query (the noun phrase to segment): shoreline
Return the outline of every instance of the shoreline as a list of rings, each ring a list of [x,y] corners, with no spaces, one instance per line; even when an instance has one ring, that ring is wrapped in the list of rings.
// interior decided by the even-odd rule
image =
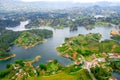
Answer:
[[[39,54],[38,56],[37,56],[32,60],[24,62],[26,64],[28,64],[33,67],[33,65],[32,64],[39,61],[41,57]]]
[[[33,47],[39,44],[40,43],[44,43],[48,40],[45,39],[43,40],[38,42],[32,45],[28,46],[23,46],[16,44],[15,45],[19,46],[25,49],[28,49]]]
[[[13,54],[9,56],[4,58],[0,58],[0,61],[7,60],[16,56],[16,54]]]

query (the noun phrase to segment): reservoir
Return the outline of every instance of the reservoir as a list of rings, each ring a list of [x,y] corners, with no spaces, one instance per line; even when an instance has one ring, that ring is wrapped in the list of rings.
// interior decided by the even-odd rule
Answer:
[[[58,55],[60,53],[56,51],[56,47],[57,47],[63,43],[65,38],[67,37],[76,36],[79,34],[97,33],[103,34],[102,35],[102,39],[100,40],[110,39],[110,31],[113,30],[118,30],[118,28],[114,27],[105,27],[101,26],[99,27],[95,27],[95,28],[91,30],[88,30],[84,27],[82,26],[77,28],[79,29],[75,31],[70,31],[69,27],[67,27],[63,29],[54,29],[50,27],[41,27],[38,29],[48,29],[53,31],[53,36],[52,38],[48,38],[46,42],[42,44],[40,44],[31,48],[27,49],[21,48],[23,47],[17,46],[15,45],[11,48],[10,53],[12,53],[16,54],[16,57],[10,59],[5,61],[1,61],[0,64],[0,69],[5,69],[6,65],[10,63],[12,63],[16,60],[18,59],[23,60],[30,60],[34,59],[38,54],[39,56],[40,54],[41,58],[38,62],[34,63],[34,65],[39,65],[41,63],[47,63],[49,59],[50,60],[57,59],[61,64],[66,65],[70,64],[72,62],[71,60]],[[22,21],[20,25],[13,28],[7,28],[5,29],[16,31],[20,31],[27,30],[29,29],[25,29],[25,25],[28,24],[29,21],[24,21],[23,23]]]
[[[72,60],[65,58],[61,56],[59,56],[59,52],[56,51],[56,47],[57,47],[63,43],[65,38],[67,37],[76,36],[79,34],[97,33],[103,34],[102,35],[102,39],[100,40],[110,39],[110,34],[111,30],[117,30],[120,28],[114,27],[105,27],[101,26],[99,27],[95,27],[95,28],[91,30],[88,30],[84,27],[82,26],[77,28],[79,29],[75,31],[70,31],[69,27],[67,27],[63,29],[54,29],[50,27],[41,27],[38,29],[48,29],[53,31],[53,36],[52,38],[48,38],[46,42],[42,44],[38,44],[38,45],[28,49],[25,49],[21,47],[15,45],[11,48],[10,53],[12,53],[16,54],[16,57],[10,59],[5,61],[0,61],[0,70],[5,69],[7,64],[12,63],[16,60],[20,59],[21,60],[30,60],[34,59],[37,55],[40,55],[41,57],[41,59],[37,62],[33,64],[35,66],[40,64],[41,63],[47,63],[49,59],[50,60],[56,59],[63,65],[70,65],[72,62]],[[14,28],[5,28],[7,29],[15,31],[19,31],[26,30],[24,26],[29,23],[27,22],[29,21],[24,21],[26,22],[20,22],[22,23],[18,26]],[[113,73],[114,75],[118,75],[117,73]]]

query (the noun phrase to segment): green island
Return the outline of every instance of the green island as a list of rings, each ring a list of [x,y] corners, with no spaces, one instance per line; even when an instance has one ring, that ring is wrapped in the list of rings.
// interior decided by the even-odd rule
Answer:
[[[48,38],[52,37],[53,33],[52,31],[44,29],[43,30],[39,29],[41,30],[37,29],[39,30],[33,29],[34,30],[20,31],[16,32],[9,30],[5,30],[1,32],[0,39],[0,61],[2,60],[6,60],[14,57],[17,55],[9,53],[9,51],[14,44],[20,46],[24,47],[25,49],[30,48],[40,43],[44,42],[46,38]],[[12,38],[11,36],[12,34]]]
[[[60,56],[65,56],[63,57],[69,58],[73,60],[73,62],[71,65],[65,66],[61,65],[57,60],[49,60],[47,64],[41,64],[41,63],[37,66],[36,66],[31,65],[39,60],[42,57],[38,56],[34,59],[30,61],[16,60],[15,63],[7,65],[7,69],[3,71],[0,72],[0,76],[1,80],[7,80],[11,79],[22,80],[49,80],[70,80],[68,79],[75,80],[108,80],[112,78],[110,74],[114,71],[120,72],[120,50],[119,52],[120,47],[120,43],[117,42],[112,40],[108,40],[100,41],[102,35],[98,33],[90,33],[85,35],[79,34],[78,36],[74,36],[69,38],[65,38],[65,42],[58,47],[56,49],[60,52]]]
[[[23,31],[20,35],[14,42],[14,44],[19,45],[17,46],[21,46],[26,49],[30,48],[40,43],[41,43],[45,42],[45,38],[53,37],[51,36],[53,35],[52,31],[50,31],[45,29],[43,30],[33,30]]]

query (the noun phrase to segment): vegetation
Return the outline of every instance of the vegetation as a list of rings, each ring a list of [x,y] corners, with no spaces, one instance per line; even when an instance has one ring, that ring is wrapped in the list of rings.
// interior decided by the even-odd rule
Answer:
[[[41,80],[39,79],[44,80],[49,80],[47,79],[52,80],[92,80],[88,73],[89,72],[85,69],[82,69],[77,72],[71,74],[63,72],[63,71],[57,74],[49,76],[45,76],[35,77],[31,77],[27,79],[31,80]]]
[[[104,52],[109,53],[116,52],[114,53],[119,53],[120,45],[118,42],[111,40],[106,40],[99,42],[102,36],[98,33],[90,33],[85,35],[80,34],[77,36],[69,38],[65,38],[65,43],[64,43],[58,47],[57,46],[57,50],[61,52],[62,55],[73,60],[74,60],[74,64],[65,67],[60,64],[59,64],[57,60],[48,60],[50,61],[46,64],[40,64],[39,66],[35,67],[32,66],[32,61],[30,61],[16,60],[14,64],[7,65],[7,70],[0,73],[1,79],[27,79],[32,80],[37,79],[35,80],[42,79],[46,80],[49,77],[50,80],[57,79],[65,80],[64,79],[69,80],[67,79],[76,80],[92,80],[91,75],[92,74],[89,74],[88,70],[82,68],[85,66],[85,62],[83,57],[89,57],[94,54],[97,55]],[[20,39],[21,37],[22,42],[27,43],[24,41],[28,41],[30,40],[31,42],[35,40],[42,40],[42,39],[50,37],[52,33],[50,30],[50,32],[46,30],[29,30],[31,31],[26,31],[20,32],[19,36],[18,37],[15,41]],[[94,75],[96,79],[102,80],[106,80],[111,76],[111,72],[112,72],[111,68],[103,67],[104,63],[100,63],[101,66],[91,67],[91,71]],[[119,62],[115,62],[114,64],[113,62],[109,65],[114,69],[116,68],[118,71],[119,69]]]
[[[61,29],[65,27],[58,25],[53,27],[56,29]]]
[[[9,54],[9,53],[5,51],[1,51],[0,54],[0,58],[4,58],[10,56],[12,54]]]
[[[10,73],[10,70],[3,70],[5,71],[0,71],[0,78],[3,78]]]
[[[20,25],[20,21],[15,21],[17,20],[13,21],[15,20],[1,20],[0,18],[0,26],[3,27],[15,27],[19,25]]]
[[[111,38],[115,40],[120,41],[120,31],[118,31],[119,33],[115,35],[111,34],[112,35]]]
[[[116,71],[120,72],[120,61],[112,61],[110,64],[111,67]]]
[[[22,67],[24,67],[25,64],[23,60],[17,60],[16,59],[15,64],[18,64]]]
[[[40,25],[40,24],[38,20],[33,20],[35,21],[31,21],[27,26],[26,24],[26,28],[30,28],[30,26],[35,27],[33,28],[41,26]]]
[[[111,72],[108,68],[97,67],[99,66],[95,67],[96,68],[92,67],[91,70],[91,71],[98,80],[108,80],[111,75],[112,70]]]
[[[108,26],[106,27],[115,26],[113,25],[119,26],[119,19],[118,21],[119,17],[119,13],[117,13],[118,16],[114,15],[115,16],[111,16],[105,17],[107,16],[101,15],[104,17],[96,17],[98,18],[94,17],[97,15],[92,15],[92,13],[95,14],[96,12],[91,12],[91,14],[87,15],[85,11],[79,11],[83,14],[79,15],[78,12],[74,13],[73,11],[72,14],[65,12],[67,13],[55,13],[53,14],[49,13],[41,14],[33,15],[37,18],[32,18],[31,16],[31,20],[29,24],[25,26],[27,27],[25,28],[34,28],[42,26],[50,26],[54,28],[61,29],[61,28],[70,27],[70,30],[74,30],[75,29],[76,31],[78,26],[83,26],[87,29],[93,29],[94,27],[103,26]],[[86,10],[89,11],[89,9]]]
[[[59,47],[56,49],[62,54],[60,55],[66,56],[67,54],[69,59],[70,58],[74,60],[78,59],[80,55],[82,55],[86,57],[87,57],[95,53],[96,54],[98,54],[104,52],[111,53],[109,52],[114,52],[119,53],[120,45],[118,42],[111,40],[107,40],[100,42],[99,41],[102,36],[98,33],[91,33],[93,34],[89,34],[85,35],[86,36],[80,34],[79,36],[68,38],[65,39],[65,43],[64,43]]]
[[[120,31],[118,30],[114,30],[112,31],[111,32],[111,38],[119,42],[120,40]]]
[[[2,31],[2,32],[0,36],[0,60],[3,60],[8,59],[15,56],[15,55],[9,53],[10,47],[15,44],[20,45],[18,46],[22,46],[26,48],[29,48],[36,45],[37,44],[41,42],[44,42],[42,41],[46,38],[52,37],[53,34],[52,31],[44,29],[45,30],[33,30],[18,32],[16,32],[8,30]],[[11,36],[12,34],[12,38]]]
[[[61,53],[60,55],[67,57],[65,58],[69,58],[73,60],[74,60],[74,64],[81,65],[83,63],[84,66],[77,68],[79,69],[84,68],[86,65],[88,70],[89,67],[91,71],[92,72],[96,79],[101,80],[108,80],[111,75],[112,69],[115,70],[115,67],[119,72],[119,61],[115,63],[112,62],[110,65],[111,65],[111,67],[106,65],[111,62],[110,61],[106,62],[106,61],[102,59],[112,58],[109,56],[108,56],[111,52],[112,54],[114,53],[118,53],[119,56],[120,50],[119,51],[120,47],[120,46],[119,42],[117,42],[113,40],[105,40],[100,42],[99,40],[100,40],[102,36],[98,33],[91,33],[84,35],[80,34],[77,36],[76,36],[69,38],[65,38],[65,43],[64,43],[58,47],[57,46],[57,50]],[[71,66],[65,69],[65,71],[69,73],[74,72],[78,71],[77,70],[74,66]],[[119,57],[114,57],[113,55],[114,59],[116,59]],[[89,62],[88,64],[86,61],[87,59]]]
[[[120,49],[119,51],[120,47],[120,43],[117,42],[113,40],[105,40],[104,42],[103,40],[99,46],[100,52],[104,51],[105,52],[110,53],[115,52],[116,53],[120,53]]]
[[[115,35],[117,36],[113,36],[110,38],[120,41],[120,35]]]
[[[52,34],[52,31],[47,30],[43,29],[45,30],[35,30],[23,31],[20,35],[15,41],[14,43],[19,46],[21,46],[25,48],[25,49],[30,48],[36,45],[41,42],[44,42],[44,38],[48,38],[52,36],[53,32]]]
[[[111,26],[110,23],[104,22],[96,22],[94,26],[109,26],[107,27]]]
[[[36,70],[39,72],[39,75],[47,75],[45,76],[50,75],[52,75],[58,73],[61,69],[62,71],[63,66],[60,65],[57,60],[54,60],[50,62],[45,65],[44,64],[40,64],[39,67],[41,67]]]
[[[67,67],[63,66],[60,64],[59,64],[57,60],[52,60],[50,61],[46,64],[40,64],[39,66],[35,67],[33,67],[31,63],[29,62],[31,61],[16,60],[14,64],[11,64],[7,65],[7,70],[0,72],[0,77],[1,75],[0,79],[2,80],[3,79],[7,80],[8,79],[17,79],[32,80],[36,79],[37,80],[41,79],[46,80],[49,78],[49,80],[59,79],[64,80],[64,79],[69,80],[67,79],[76,80],[92,80],[87,70],[86,69],[82,69],[78,67],[83,65],[76,66],[78,65],[75,65]],[[67,72],[68,70],[68,68],[71,69],[69,72]],[[77,71],[72,71],[75,69]],[[72,66],[73,68],[73,69],[71,68]],[[67,68],[67,71],[66,70]]]
[[[6,27],[15,27],[19,25],[20,25],[20,21],[18,20],[5,19],[1,19],[0,17],[0,33],[5,30]]]
[[[13,44],[12,42],[14,42],[14,41],[20,34],[20,32],[16,32],[10,31],[6,30],[8,31],[5,31],[1,33],[3,35],[0,35],[0,49],[2,49],[6,50],[10,47],[9,46]],[[12,38],[11,36],[12,34]],[[2,51],[3,50],[1,50],[1,51]]]
[[[20,34],[20,32],[16,32],[10,31],[6,30],[8,31],[3,31],[1,34],[3,35],[0,35],[0,58],[3,59],[12,55],[13,54],[9,54],[9,52],[8,52],[10,48],[10,46],[12,46],[14,41]],[[12,38],[11,36],[12,34]]]
[[[47,80],[70,80],[68,79],[75,80],[92,80],[90,75],[91,75],[88,68],[85,67],[85,65],[90,66],[92,74],[94,74],[95,78],[99,80],[108,80],[108,79],[111,75],[112,70],[108,67],[112,67],[112,69],[116,71],[120,71],[120,62],[118,61],[113,61],[103,62],[99,61],[99,58],[103,58],[106,60],[110,58],[109,54],[120,53],[120,43],[113,41],[115,40],[120,41],[120,35],[112,35],[111,39],[115,39],[113,40],[109,40],[100,41],[102,35],[98,33],[92,33],[84,35],[80,34],[77,36],[69,38],[65,38],[65,43],[64,43],[57,48],[57,50],[61,53],[60,55],[71,59],[75,62],[71,65],[66,67],[60,64],[59,64],[57,60],[52,60],[50,61],[46,64],[41,64],[38,66],[33,67],[32,63],[38,60],[28,61],[19,60],[15,61],[15,63],[7,65],[7,70],[1,71],[0,72],[0,79],[3,80],[7,80],[11,79],[16,80]],[[0,60],[3,59],[3,60],[13,55],[9,53],[10,47],[15,44],[21,46],[25,48],[30,48],[40,43],[44,42],[45,38],[48,38],[52,36],[52,31],[46,30],[31,30],[19,32],[8,31],[4,31],[6,26],[7,27],[14,27],[20,24],[20,21],[28,20],[29,18],[30,22],[26,27],[27,28],[34,28],[42,26],[50,26],[57,29],[61,29],[65,27],[70,27],[70,31],[77,30],[78,25],[79,26],[83,26],[88,29],[93,29],[94,27],[101,26],[118,26],[120,29],[120,7],[116,6],[102,5],[102,7],[98,5],[99,4],[95,5],[94,6],[90,4],[84,7],[77,7],[61,10],[63,9],[56,10],[52,10],[48,9],[46,12],[45,7],[43,12],[42,8],[36,9],[35,8],[37,7],[29,7],[32,9],[28,9],[29,5],[25,7],[21,2],[22,8],[24,7],[26,8],[22,9],[18,8],[11,8],[13,12],[7,12],[2,9],[6,6],[5,10],[10,8],[8,7],[7,9],[7,5],[1,5],[0,20]],[[91,68],[91,66],[86,64],[89,63],[94,63],[94,61],[98,62],[97,66]],[[96,17],[96,15],[102,15],[102,17]],[[16,11],[17,9],[21,9],[17,13]],[[113,55],[113,60],[117,58]],[[24,12],[24,9],[28,10]],[[100,53],[105,53],[105,55],[104,55]],[[87,61],[85,60],[91,60],[89,61],[85,62]],[[23,10],[22,13],[20,11]],[[36,12],[33,11],[38,11]]]

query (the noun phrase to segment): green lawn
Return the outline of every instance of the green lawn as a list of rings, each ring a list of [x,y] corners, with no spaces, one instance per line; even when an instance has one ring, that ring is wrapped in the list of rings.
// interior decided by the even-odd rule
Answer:
[[[52,80],[92,80],[89,75],[87,70],[83,69],[77,72],[73,72],[75,73],[70,74],[63,72],[53,75],[49,76],[45,76],[35,77],[31,77],[27,79],[30,80],[49,80],[47,79]]]

